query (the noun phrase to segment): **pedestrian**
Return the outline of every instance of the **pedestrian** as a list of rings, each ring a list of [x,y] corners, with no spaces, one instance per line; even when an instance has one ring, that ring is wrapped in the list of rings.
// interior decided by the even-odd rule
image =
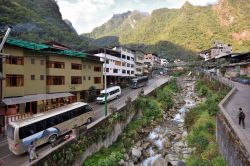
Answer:
[[[245,114],[242,109],[243,108],[239,108],[239,115],[238,113],[239,120],[239,124],[240,126],[242,122],[243,129],[245,129],[245,123],[244,122],[245,118]]]
[[[29,162],[30,162],[35,159],[39,157],[38,156],[36,153],[36,148],[33,141],[32,141],[28,149],[29,155]]]

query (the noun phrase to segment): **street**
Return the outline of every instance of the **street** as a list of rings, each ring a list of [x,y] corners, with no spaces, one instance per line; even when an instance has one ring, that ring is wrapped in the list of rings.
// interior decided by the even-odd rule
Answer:
[[[7,142],[0,144],[0,165],[7,166],[11,166],[20,165],[24,163],[28,160],[28,156],[27,153],[19,156],[16,156],[9,151]],[[141,88],[137,89],[134,89],[126,88],[122,90],[122,96],[117,99],[110,102],[108,102],[108,108],[111,106],[117,107],[117,109],[119,109],[125,105],[125,102],[129,96],[134,100],[136,99]],[[168,81],[168,78],[164,77],[154,78],[149,80],[148,84],[144,89],[144,93],[147,94],[153,90],[157,87],[163,84]],[[99,105],[95,103],[90,106],[94,109],[95,113],[95,118],[93,122],[87,127],[92,126],[99,122],[97,120],[104,116],[104,104]],[[52,148],[48,143],[37,148],[37,150],[38,154],[39,154]]]

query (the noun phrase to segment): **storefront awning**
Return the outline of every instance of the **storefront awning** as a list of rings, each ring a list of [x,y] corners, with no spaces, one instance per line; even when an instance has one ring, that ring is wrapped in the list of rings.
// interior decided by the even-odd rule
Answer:
[[[73,94],[69,93],[55,93],[51,94],[45,94],[29,95],[21,97],[16,97],[3,99],[2,102],[6,104],[7,105],[12,105],[24,103],[36,101],[43,100],[54,99],[64,97],[74,96]]]

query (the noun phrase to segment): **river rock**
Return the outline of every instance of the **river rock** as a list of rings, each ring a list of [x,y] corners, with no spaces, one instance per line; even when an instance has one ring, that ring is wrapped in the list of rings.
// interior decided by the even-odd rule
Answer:
[[[176,147],[184,147],[185,146],[183,142],[177,142],[173,145]]]
[[[169,140],[165,140],[164,145],[165,148],[170,148],[171,146],[171,144]]]
[[[124,158],[126,162],[127,161],[129,160],[129,155],[128,154],[124,154]]]
[[[186,164],[182,161],[178,161],[177,164],[177,166],[186,166]]]
[[[125,163],[126,162],[122,159],[121,159],[118,164],[120,165],[124,165]]]
[[[166,166],[167,164],[166,160],[161,157],[159,157],[153,162],[153,166]]]
[[[184,131],[182,135],[183,138],[186,138],[188,135],[187,131]]]
[[[132,156],[135,157],[140,158],[141,156],[141,150],[139,148],[135,148],[135,146],[132,150]]]
[[[147,149],[150,144],[151,143],[147,142],[141,145],[141,146],[143,150]]]

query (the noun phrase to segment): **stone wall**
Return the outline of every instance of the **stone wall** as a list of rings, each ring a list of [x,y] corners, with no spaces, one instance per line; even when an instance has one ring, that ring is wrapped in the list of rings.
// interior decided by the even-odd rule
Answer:
[[[232,120],[227,113],[223,106],[225,103],[229,101],[231,97],[238,90],[234,87],[227,96],[223,99],[219,105],[220,110],[216,118],[216,138],[218,143],[219,149],[219,151],[223,156],[227,162],[230,166],[250,166],[250,160],[249,154],[245,147],[242,143],[237,135],[236,130],[234,129]]]

